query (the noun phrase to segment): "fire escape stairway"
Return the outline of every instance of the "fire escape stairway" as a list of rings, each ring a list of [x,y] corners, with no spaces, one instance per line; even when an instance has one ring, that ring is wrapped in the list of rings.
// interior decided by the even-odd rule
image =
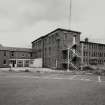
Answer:
[[[78,65],[80,63],[78,62],[78,64],[74,62],[77,62],[78,59],[80,58],[80,54],[76,48],[76,47],[74,47],[74,45],[71,47],[71,49],[70,49],[70,64],[72,66],[72,68],[74,68],[75,70],[79,70],[79,68],[80,66]],[[75,46],[76,46],[76,45]]]

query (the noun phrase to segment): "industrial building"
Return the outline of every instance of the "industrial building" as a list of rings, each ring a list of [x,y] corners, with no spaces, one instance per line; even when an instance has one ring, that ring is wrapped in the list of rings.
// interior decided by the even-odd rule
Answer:
[[[76,70],[80,69],[81,66],[92,65],[96,65],[100,66],[105,64],[105,44],[89,42],[87,37],[84,41],[80,41],[80,32],[64,29],[59,28],[49,33],[48,34],[37,39],[32,42],[32,46],[33,58],[37,60],[38,59],[40,58],[40,61],[38,62],[42,62],[42,67],[45,67],[55,69],[60,69],[64,70],[71,69],[76,69]]]
[[[51,32],[46,35],[39,38],[32,42],[32,50],[34,59],[39,59],[39,57],[42,62],[42,67],[50,68],[55,69],[62,69],[67,70],[68,67],[68,69],[73,68],[78,69],[78,68],[80,65],[80,36],[81,33],[76,31],[73,31],[59,28]],[[69,54],[68,52],[69,50]],[[68,64],[69,62],[69,66]]]

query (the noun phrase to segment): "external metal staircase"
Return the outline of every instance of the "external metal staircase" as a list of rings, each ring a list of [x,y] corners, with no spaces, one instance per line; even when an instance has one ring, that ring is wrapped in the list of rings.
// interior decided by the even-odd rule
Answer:
[[[74,36],[73,39],[72,46],[71,44],[68,40],[68,42],[64,40],[63,39],[63,44],[65,48],[63,51],[65,51],[63,53],[63,57],[62,61],[64,65],[67,65],[67,67],[65,67],[68,71],[73,69],[74,70],[79,70],[80,69],[80,65],[81,61],[80,63],[81,59],[80,50],[79,52],[80,48],[80,46],[78,42],[76,40],[76,36]]]
[[[77,64],[77,59],[78,61],[80,57],[80,53],[77,49],[78,45],[77,44],[73,44],[70,49],[69,51],[70,53],[70,58],[69,56],[70,60],[69,58],[70,66],[76,70],[79,70],[80,67],[79,62],[80,62],[79,60]]]

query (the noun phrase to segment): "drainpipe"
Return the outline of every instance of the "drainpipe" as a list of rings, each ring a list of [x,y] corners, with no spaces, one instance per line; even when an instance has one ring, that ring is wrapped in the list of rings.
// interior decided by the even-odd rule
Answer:
[[[84,48],[83,43],[81,43],[81,70],[83,70],[83,55],[84,57],[83,52],[83,46]]]
[[[70,56],[69,52],[70,54],[70,48],[66,49],[68,50],[68,62],[67,71],[69,71],[69,69],[70,59],[69,54]]]

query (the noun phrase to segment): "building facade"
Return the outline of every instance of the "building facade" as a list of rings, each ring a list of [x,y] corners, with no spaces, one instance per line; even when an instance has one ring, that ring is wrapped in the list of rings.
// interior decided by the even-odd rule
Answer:
[[[74,69],[78,70],[81,66],[90,65],[104,65],[105,63],[105,44],[89,42],[87,37],[85,40],[86,41],[80,41],[80,32],[64,29],[59,28],[49,33],[48,34],[37,39],[32,42],[32,49],[25,48],[7,47],[0,45],[0,67],[38,67],[42,67],[56,69],[60,69],[65,70]]]
[[[61,28],[57,29],[44,36],[43,36],[36,40],[32,42],[32,50],[34,53],[34,59],[41,58],[42,58],[42,67],[52,68],[57,69],[66,69],[71,67],[76,68],[77,68],[78,62],[77,64],[77,59],[80,55],[80,34],[82,33],[78,32],[64,29],[59,29]],[[69,57],[70,59],[68,63],[68,48],[69,50]],[[74,63],[73,61],[74,59]]]
[[[83,65],[104,65],[105,63],[105,44],[97,43],[89,42],[88,39],[85,39],[85,41],[82,41],[80,42],[81,46],[81,51],[82,55],[81,53],[82,57],[81,55],[81,61]]]
[[[21,48],[9,47],[0,46],[0,67],[11,67],[9,66],[14,67],[29,67],[30,62],[32,58],[32,49],[25,48]]]
[[[86,41],[80,41],[80,32],[70,30],[62,29],[58,28],[60,29],[57,29],[44,36],[43,36],[32,42],[32,50],[34,53],[34,59],[42,58],[42,67],[52,68],[57,69],[74,69],[72,68],[78,69],[82,66],[91,65],[104,65],[105,63],[105,44],[89,42],[87,37],[85,40]]]

